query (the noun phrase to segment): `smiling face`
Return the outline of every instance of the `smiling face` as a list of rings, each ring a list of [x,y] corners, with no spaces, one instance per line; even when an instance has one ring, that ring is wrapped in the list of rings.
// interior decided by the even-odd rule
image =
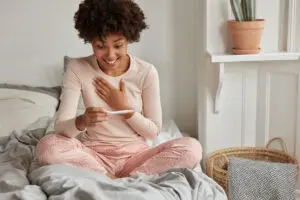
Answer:
[[[97,58],[98,64],[102,71],[108,74],[108,75],[117,76],[123,73],[128,69],[129,65],[129,58],[127,54],[128,41],[123,35],[115,34],[111,34],[106,37],[105,37],[103,41],[101,40],[95,40],[91,42],[94,54]]]

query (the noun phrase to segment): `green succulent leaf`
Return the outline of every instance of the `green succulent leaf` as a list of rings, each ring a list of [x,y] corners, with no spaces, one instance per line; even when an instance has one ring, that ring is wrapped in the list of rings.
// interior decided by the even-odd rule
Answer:
[[[237,21],[255,21],[256,19],[256,0],[230,0],[231,8],[233,13],[236,20]]]
[[[244,21],[243,15],[242,14],[242,10],[239,2],[238,1],[240,0],[230,0],[232,11],[235,17],[236,21]]]

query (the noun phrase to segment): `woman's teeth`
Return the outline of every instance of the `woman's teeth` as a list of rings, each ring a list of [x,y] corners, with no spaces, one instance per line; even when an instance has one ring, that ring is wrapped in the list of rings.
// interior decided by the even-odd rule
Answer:
[[[106,61],[107,63],[111,65],[112,64],[113,64],[118,60],[113,60],[115,61]]]

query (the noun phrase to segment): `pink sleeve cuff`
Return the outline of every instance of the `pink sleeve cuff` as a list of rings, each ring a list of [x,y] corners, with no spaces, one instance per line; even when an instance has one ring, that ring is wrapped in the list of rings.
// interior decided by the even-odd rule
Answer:
[[[155,139],[158,135],[160,130],[159,129],[159,128],[154,122],[149,119],[145,118],[144,116],[139,113],[135,112],[130,118],[126,119],[126,122],[140,135],[146,139],[150,139],[151,140]]]
[[[55,123],[55,127],[56,133],[66,136],[71,138],[76,136],[82,132],[86,131],[84,130],[82,131],[78,130],[75,124],[75,119],[77,118],[73,118],[68,120],[62,121],[56,121]]]

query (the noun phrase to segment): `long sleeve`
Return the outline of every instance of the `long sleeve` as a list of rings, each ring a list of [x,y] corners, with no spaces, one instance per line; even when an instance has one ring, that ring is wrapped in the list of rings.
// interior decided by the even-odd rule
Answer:
[[[127,119],[127,123],[140,135],[147,139],[155,139],[160,132],[162,124],[162,111],[161,107],[160,94],[159,77],[156,68],[152,65],[149,72],[144,81],[142,90],[143,112],[142,114],[136,112],[133,116]]]
[[[56,133],[63,135],[67,137],[74,137],[80,133],[80,132],[76,127],[75,123],[77,106],[78,106],[78,102],[81,94],[81,85],[80,81],[78,77],[74,72],[71,65],[75,63],[70,63],[64,76],[63,87],[62,93],[60,99],[61,101],[59,109],[57,113],[56,112],[56,117],[54,126],[56,131]]]

